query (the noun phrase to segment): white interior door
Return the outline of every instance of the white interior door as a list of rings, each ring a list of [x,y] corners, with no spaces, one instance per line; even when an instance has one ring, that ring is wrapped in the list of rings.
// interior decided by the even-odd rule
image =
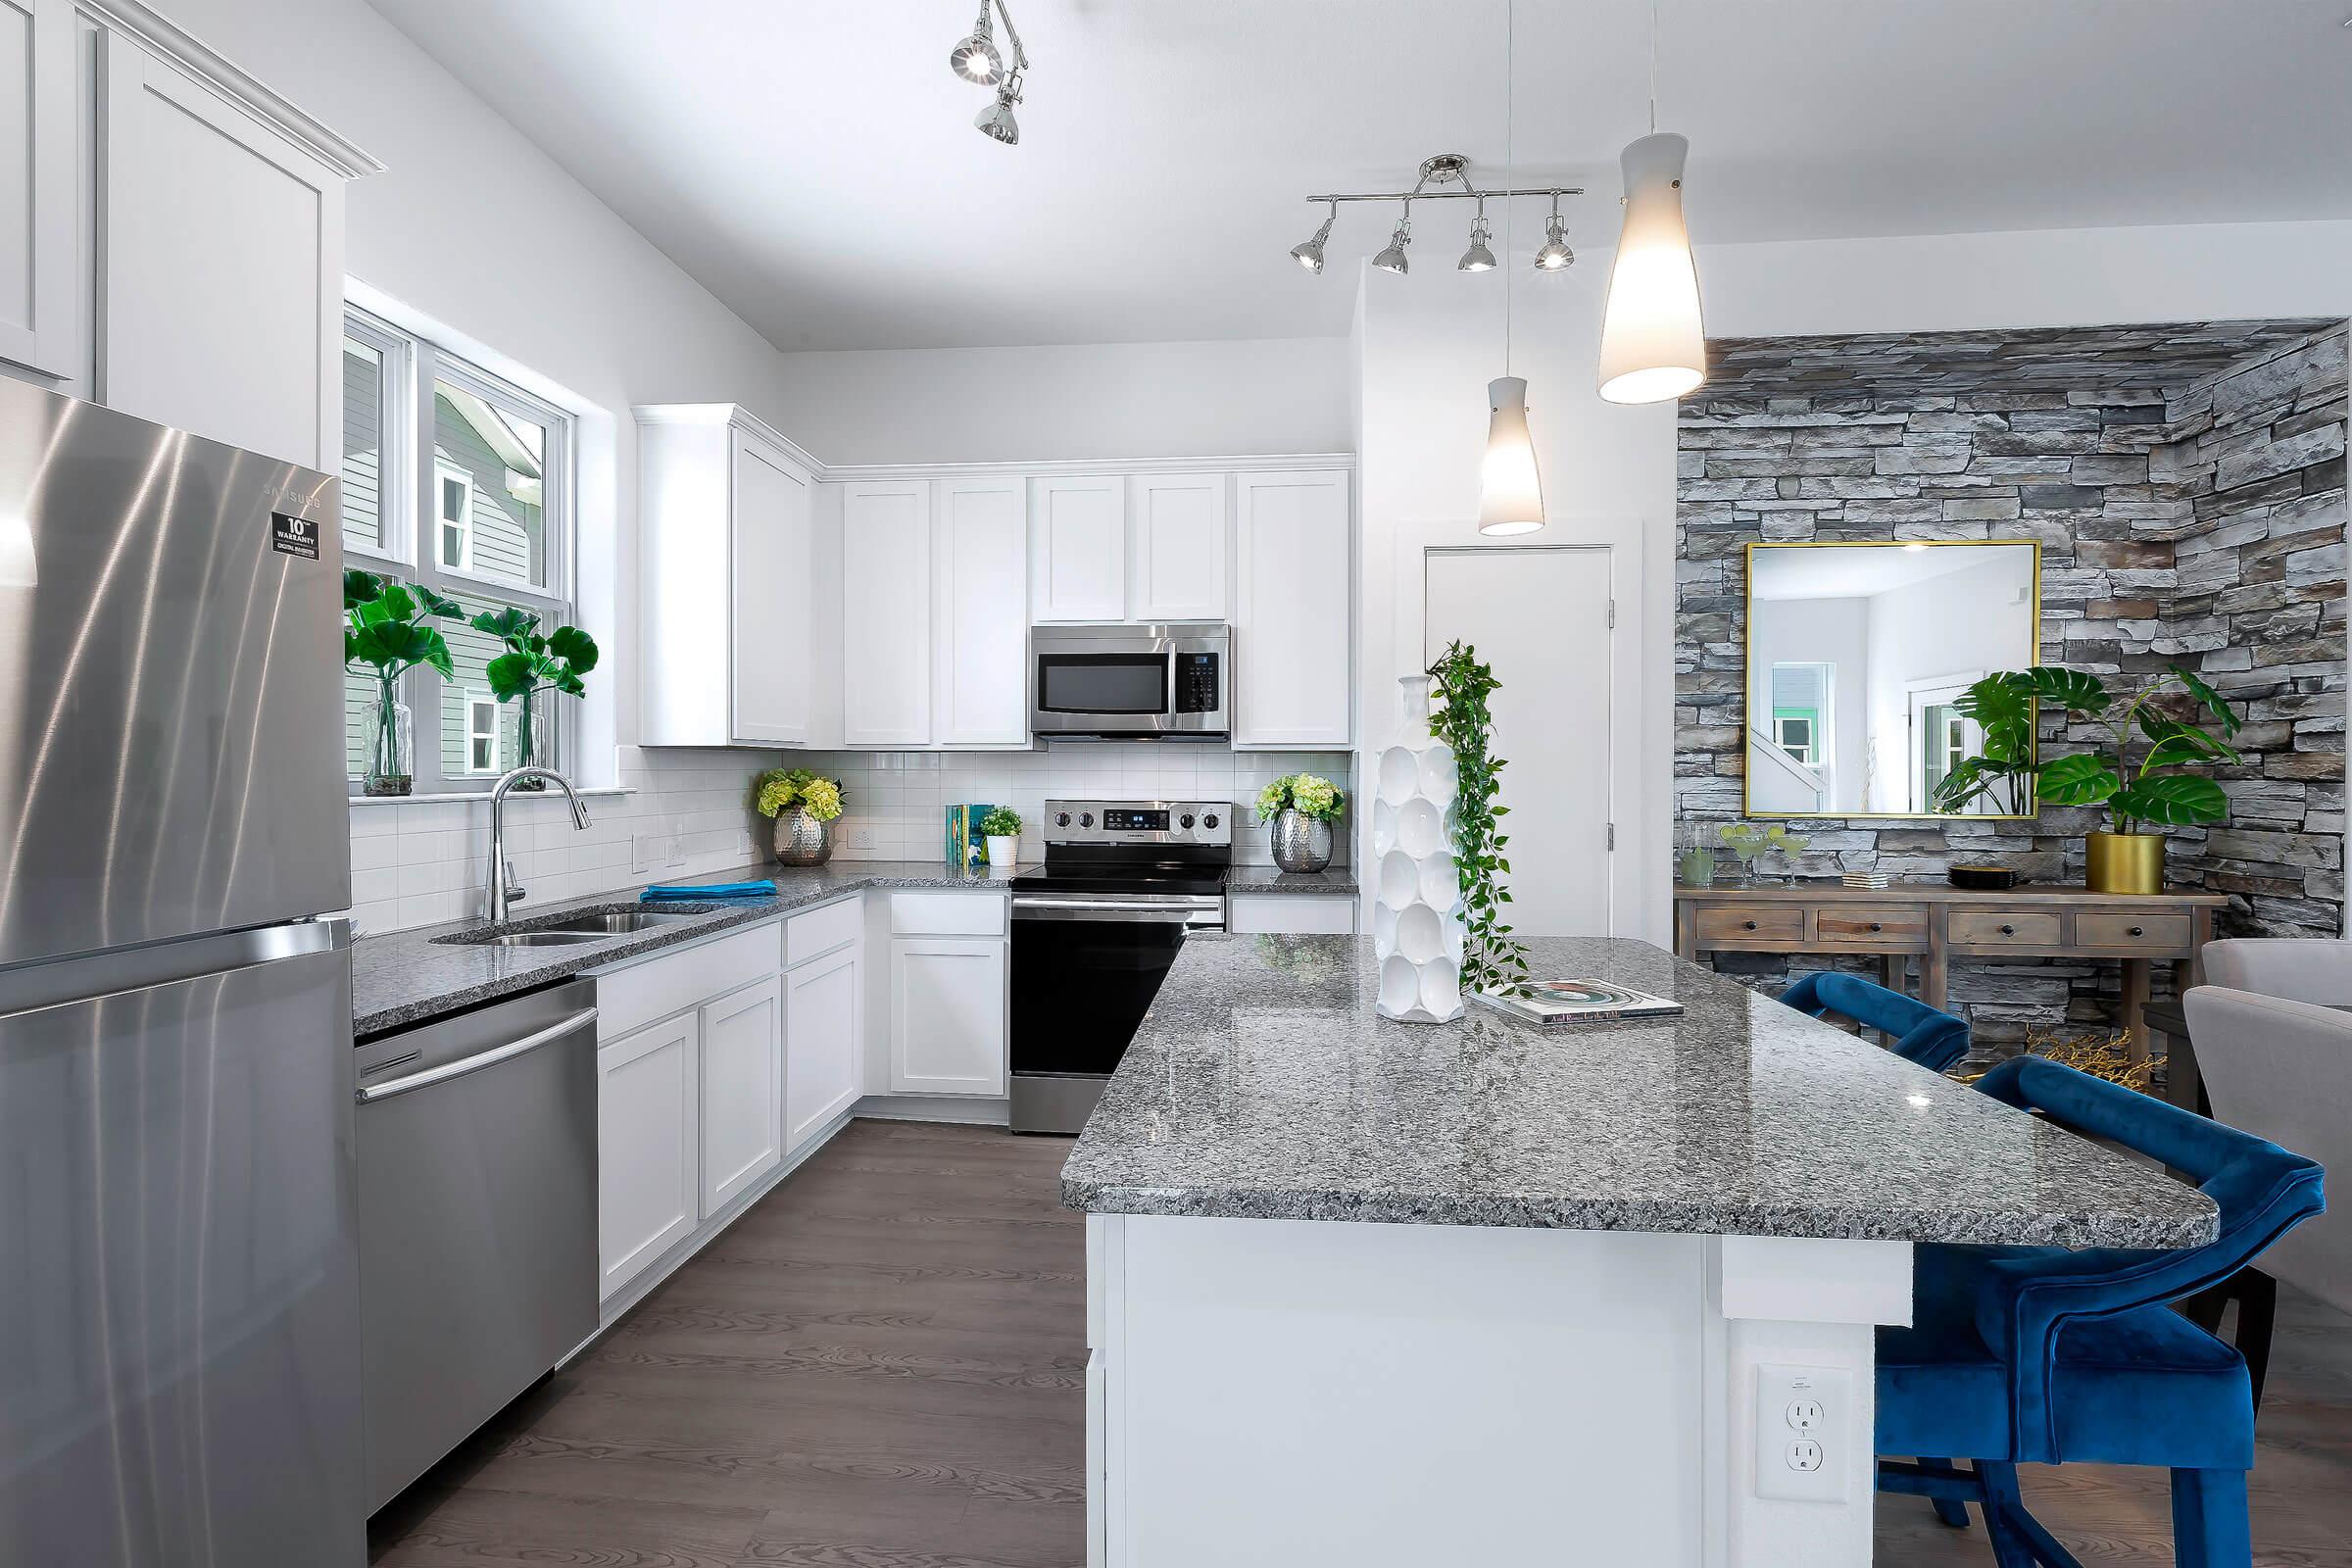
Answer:
[[[1500,803],[1512,808],[1502,821],[1513,900],[1509,920],[1519,935],[1604,935],[1612,931],[1611,821],[1612,553],[1607,546],[1432,549],[1426,553],[1425,659],[1432,660],[1455,638],[1474,647],[1501,683],[1492,700],[1495,752],[1509,762],[1501,775]]]

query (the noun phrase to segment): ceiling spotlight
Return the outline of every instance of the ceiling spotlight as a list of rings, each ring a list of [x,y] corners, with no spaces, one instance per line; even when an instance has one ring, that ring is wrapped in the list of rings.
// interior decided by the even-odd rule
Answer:
[[[1334,201],[1330,204],[1330,214],[1310,239],[1294,248],[1290,254],[1300,267],[1311,273],[1319,273],[1323,269],[1325,244],[1336,222],[1338,202]]]
[[[1406,198],[1403,213],[1394,231],[1389,245],[1376,255],[1371,265],[1376,269],[1400,275],[1407,274],[1409,267],[1406,249],[1410,242],[1410,199]]]
[[[1564,220],[1558,212],[1558,198],[1554,196],[1552,210],[1546,221],[1545,241],[1535,254],[1534,265],[1538,270],[1551,272],[1562,271],[1574,264],[1574,254],[1566,240]]]
[[[1019,90],[1020,77],[1017,73],[1000,87],[992,102],[975,119],[974,125],[993,140],[1007,145],[1017,145],[1019,137],[1018,127],[1011,106],[1021,101]]]
[[[1484,210],[1482,198],[1470,231],[1468,247],[1457,264],[1457,270],[1466,272],[1482,272],[1495,268],[1496,260],[1490,247],[1491,231]]]
[[[1003,60],[994,42],[988,0],[983,0],[982,8],[971,33],[955,45],[951,52],[950,63],[956,75],[967,81],[984,85],[994,85],[1004,74]]]

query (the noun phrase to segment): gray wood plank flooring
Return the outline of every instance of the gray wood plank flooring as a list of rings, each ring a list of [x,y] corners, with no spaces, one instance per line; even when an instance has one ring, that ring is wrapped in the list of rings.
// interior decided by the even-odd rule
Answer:
[[[371,1559],[382,1568],[1073,1568],[1083,1562],[1083,1219],[1058,1207],[1056,1177],[1067,1140],[1011,1137],[996,1129],[858,1121],[662,1286],[577,1363],[530,1393],[383,1512],[371,1527]],[[2253,1491],[2260,1568],[2352,1568],[2352,1320],[2285,1291]],[[2169,1506],[2162,1473],[2070,1466],[2026,1472],[2026,1491],[2039,1517],[2089,1565],[2170,1563]],[[1907,1568],[1990,1564],[1981,1528],[1945,1530],[1918,1498],[1878,1499],[1878,1562]]]

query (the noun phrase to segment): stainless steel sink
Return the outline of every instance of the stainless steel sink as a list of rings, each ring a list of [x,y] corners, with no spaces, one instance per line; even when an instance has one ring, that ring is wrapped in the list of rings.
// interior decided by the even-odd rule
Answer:
[[[559,912],[528,921],[477,927],[434,939],[436,944],[524,948],[575,945],[660,928],[716,911],[724,906],[716,904],[684,904],[654,909],[631,905],[611,905]]]
[[[600,936],[644,931],[694,918],[715,906],[694,906],[661,910],[645,909],[567,915],[553,921],[542,929],[552,932],[590,934]]]
[[[486,934],[464,934],[435,940],[443,944],[471,945],[510,948],[528,948],[572,945],[600,940],[601,932],[546,930],[514,931]]]

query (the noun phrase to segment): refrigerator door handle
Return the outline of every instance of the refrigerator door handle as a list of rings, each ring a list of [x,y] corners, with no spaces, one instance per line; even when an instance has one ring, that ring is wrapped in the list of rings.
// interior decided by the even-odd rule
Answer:
[[[0,968],[0,1018],[152,989],[180,981],[232,972],[316,954],[349,949],[352,939],[351,920],[338,916],[168,941]]]
[[[599,1008],[592,1005],[541,1030],[480,1054],[411,1074],[359,1088],[355,1099],[364,1105],[460,1078],[514,1058],[545,1046],[599,1018]]]

